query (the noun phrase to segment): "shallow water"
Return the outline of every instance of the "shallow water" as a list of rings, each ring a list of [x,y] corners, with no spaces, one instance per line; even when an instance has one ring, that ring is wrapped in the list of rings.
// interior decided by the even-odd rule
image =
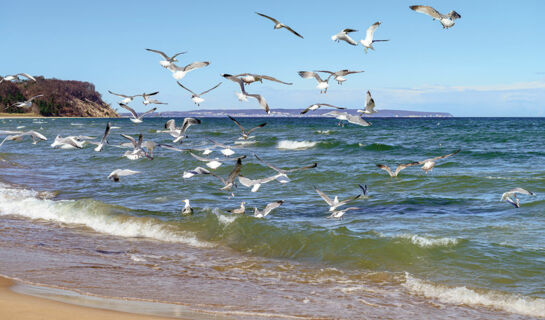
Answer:
[[[187,154],[157,148],[154,160],[131,161],[121,157],[124,150],[108,145],[102,153],[95,153],[91,144],[83,150],[51,149],[50,144],[56,135],[101,135],[107,120],[89,119],[39,119],[0,120],[1,130],[13,130],[18,126],[41,131],[50,141],[37,143],[7,141],[0,149],[0,176],[4,182],[0,187],[0,273],[28,280],[107,296],[128,297],[185,304],[228,315],[255,317],[321,317],[332,318],[425,316],[429,318],[461,317],[506,318],[545,317],[545,256],[544,211],[545,148],[540,140],[545,132],[545,119],[372,119],[372,127],[338,127],[333,119],[265,119],[267,126],[253,132],[255,144],[236,141],[239,130],[229,119],[203,119],[203,125],[190,127],[184,147],[208,147],[207,137],[225,143],[239,142],[235,155],[244,155],[242,174],[255,180],[276,173],[253,158],[254,153],[279,167],[295,167],[317,162],[315,169],[290,174],[290,184],[267,183],[256,194],[240,184],[231,199],[214,176],[198,176],[184,181],[182,171],[205,165]],[[112,120],[112,125],[122,127],[111,131],[110,145],[126,142],[118,133],[139,134],[158,143],[171,143],[170,135],[158,133],[167,119],[151,118],[136,126],[126,119]],[[360,193],[357,183],[369,185],[369,198],[350,203],[360,209],[348,212],[343,220],[327,220],[327,207],[311,186],[343,199]],[[394,166],[460,150],[459,154],[441,161],[427,176],[417,167],[406,168],[396,179],[376,167],[377,162]],[[247,213],[278,199],[285,203],[265,219],[232,216],[225,211],[237,207],[242,200],[247,202]],[[537,193],[537,197],[521,197],[521,209],[499,201],[502,193],[514,187],[522,187]],[[105,178],[115,168],[128,168],[143,172],[114,183]],[[196,215],[186,218],[178,214],[186,197],[190,199]],[[231,160],[216,170],[219,175],[227,176],[235,160]],[[262,123],[264,119],[239,119],[246,128]]]

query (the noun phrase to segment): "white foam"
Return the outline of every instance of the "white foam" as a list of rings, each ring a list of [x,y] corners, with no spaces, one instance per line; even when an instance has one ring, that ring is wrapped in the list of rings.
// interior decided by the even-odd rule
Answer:
[[[473,306],[478,305],[528,316],[541,317],[545,317],[545,299],[491,291],[484,292],[478,292],[464,286],[460,287],[451,287],[430,283],[416,278],[407,273],[405,282],[403,286],[413,293],[436,299],[444,303],[459,304],[463,304]]]
[[[239,145],[246,145],[255,144],[256,142],[256,140],[238,140],[234,142],[234,144]]]
[[[317,142],[309,141],[298,141],[286,140],[282,140],[277,144],[277,148],[279,149],[294,150],[301,150],[311,148],[315,146],[316,146]]]
[[[56,201],[38,198],[39,193],[31,190],[19,189],[0,184],[0,215],[17,215],[32,219],[41,219],[75,225],[82,225],[101,233],[124,237],[144,237],[168,242],[183,243],[199,247],[209,247],[213,244],[200,241],[191,233],[173,229],[173,227],[157,219],[136,217],[125,215],[117,215],[108,213],[109,207],[102,203],[90,200],[66,200]]]
[[[331,130],[317,130],[316,133],[320,134],[329,135],[331,132]]]
[[[414,244],[418,246],[426,248],[430,247],[443,246],[451,246],[455,245],[459,243],[459,239],[455,238],[448,237],[440,238],[433,238],[429,237],[410,234],[401,234],[396,236],[396,238],[408,239]]]
[[[238,217],[238,216],[231,215],[231,216],[224,215],[217,213],[216,214],[219,222],[227,226],[228,225],[235,221]]]
[[[131,254],[130,257],[130,259],[136,262],[146,262],[147,260],[143,257],[141,255],[135,254]]]

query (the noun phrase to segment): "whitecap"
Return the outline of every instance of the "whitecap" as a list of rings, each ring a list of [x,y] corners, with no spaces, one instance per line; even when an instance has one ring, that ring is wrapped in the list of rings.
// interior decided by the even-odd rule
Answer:
[[[141,255],[135,254],[131,254],[130,257],[130,259],[136,262],[146,262],[147,260],[143,257]]]
[[[527,316],[544,317],[545,313],[545,299],[525,296],[494,291],[477,291],[464,286],[458,287],[449,287],[444,285],[434,284],[414,277],[406,272],[406,280],[402,285],[411,292],[415,294],[422,295],[429,298],[434,298],[444,303],[457,304],[463,304],[473,306],[483,306]]]
[[[220,223],[226,226],[229,225],[235,221],[238,217],[238,216],[233,215],[227,216],[229,215],[224,215],[217,213],[216,214],[217,218]]]
[[[426,248],[430,247],[443,246],[452,246],[458,244],[460,240],[457,238],[446,237],[442,238],[433,238],[429,237],[410,234],[402,234],[395,236],[397,238],[408,239],[414,244],[418,246]]]
[[[301,150],[311,148],[315,146],[316,146],[317,142],[311,141],[298,141],[286,140],[282,140],[277,144],[277,148],[279,149],[294,150]]]
[[[234,142],[234,144],[239,145],[246,145],[255,144],[256,142],[256,140],[238,140]]]
[[[320,134],[329,135],[331,132],[331,130],[317,130],[316,133]]]

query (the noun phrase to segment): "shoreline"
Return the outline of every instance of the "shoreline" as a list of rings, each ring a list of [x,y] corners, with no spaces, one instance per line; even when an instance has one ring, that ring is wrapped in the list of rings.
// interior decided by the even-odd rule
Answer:
[[[154,320],[173,319],[172,317],[148,314],[127,312],[126,310],[146,310],[148,306],[144,303],[136,301],[129,301],[117,299],[111,299],[88,297],[65,290],[51,288],[25,284],[2,276],[0,276],[0,318],[8,320],[14,319],[23,320],[45,320],[43,319],[68,320],[73,319],[76,313],[78,319],[87,320],[113,320],[150,319]],[[133,308],[137,305],[141,305],[139,309]],[[47,297],[48,292],[52,297]],[[71,300],[75,303],[67,302]]]

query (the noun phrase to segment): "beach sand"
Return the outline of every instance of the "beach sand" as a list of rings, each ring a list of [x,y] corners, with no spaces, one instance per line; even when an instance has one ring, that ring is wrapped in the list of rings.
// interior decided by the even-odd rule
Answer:
[[[36,297],[17,293],[9,289],[14,285],[15,281],[0,277],[0,319],[7,320],[17,319],[18,320],[47,320],[51,319],[60,320],[70,320],[76,318],[82,320],[93,320],[97,319],[104,320],[155,319],[173,319],[168,318],[120,312],[116,311],[85,307],[74,305]]]

